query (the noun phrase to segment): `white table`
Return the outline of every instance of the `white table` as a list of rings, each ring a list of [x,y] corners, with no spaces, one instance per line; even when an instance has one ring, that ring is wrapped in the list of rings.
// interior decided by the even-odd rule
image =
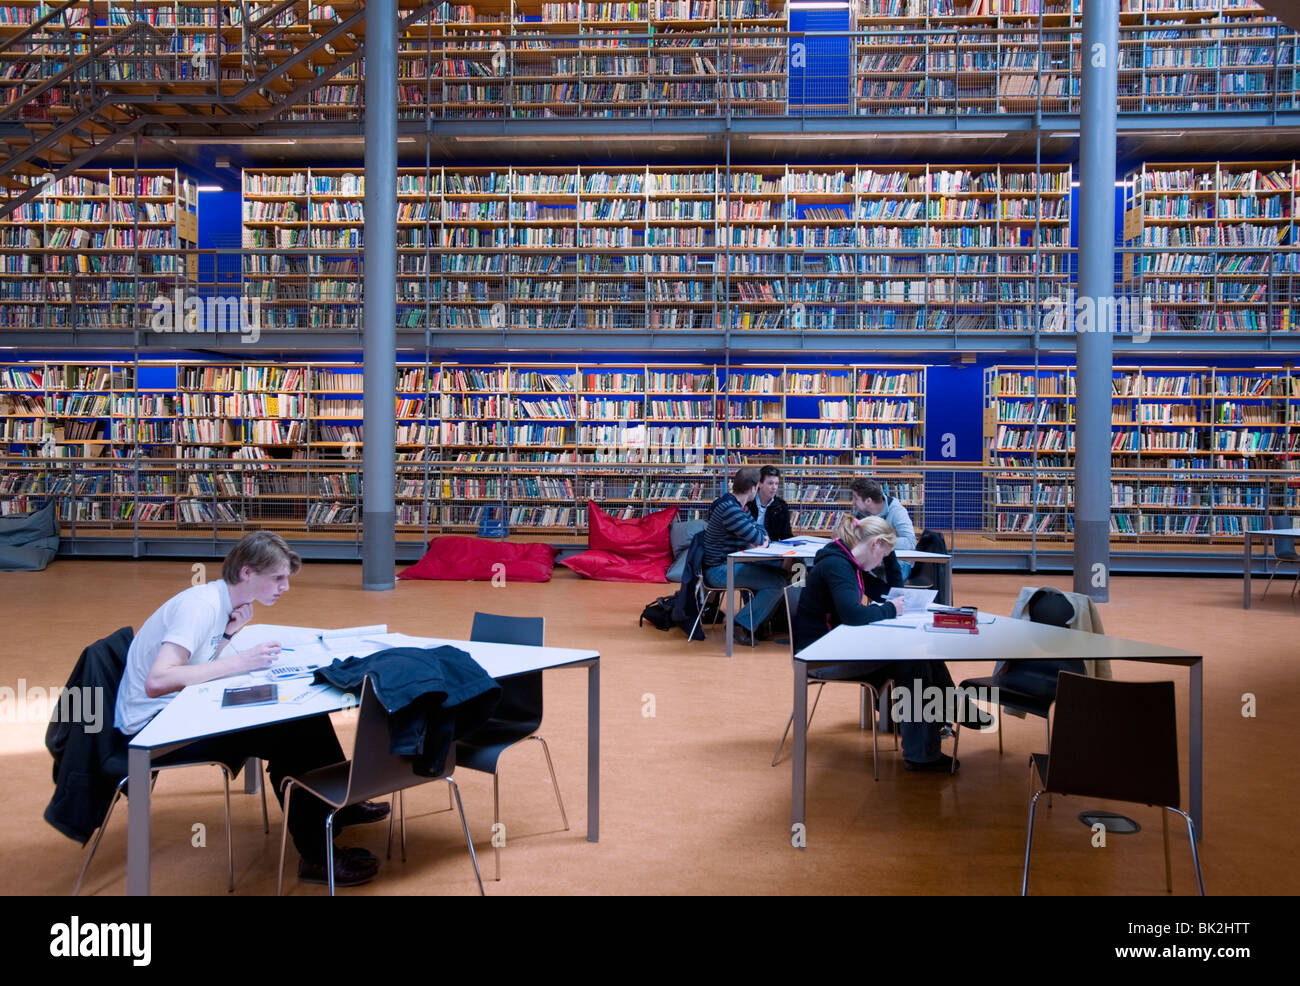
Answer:
[[[734,655],[734,618],[735,568],[737,563],[783,561],[788,558],[797,561],[811,561],[828,542],[824,540],[817,543],[790,546],[784,542],[774,542],[766,548],[752,548],[730,553],[727,557],[726,569],[725,622],[725,655],[730,658]],[[941,591],[940,596],[953,605],[952,572],[951,555],[904,549],[894,552],[899,561],[915,562],[933,562],[942,566],[946,595]]]
[[[1248,609],[1252,608],[1251,588],[1252,570],[1252,541],[1258,537],[1264,546],[1270,538],[1285,537],[1300,539],[1300,528],[1289,529],[1275,529],[1255,531],[1248,531],[1244,533],[1244,555],[1243,570],[1244,574],[1243,593],[1243,608]]]
[[[1124,660],[1188,667],[1190,680],[1189,711],[1189,809],[1199,841],[1203,835],[1202,656],[1163,646],[1045,625],[1003,616],[980,615],[979,634],[930,633],[919,628],[875,624],[863,626],[840,625],[794,656],[794,733],[792,767],[792,845],[801,848],[806,839],[805,811],[806,797],[807,709],[809,672],[817,667],[860,661],[897,660],[960,662],[1049,659]],[[801,840],[794,839],[795,832],[805,837]]]
[[[317,687],[302,702],[281,702],[275,705],[221,708],[224,689],[266,682],[266,672],[225,678],[186,687],[129,742],[127,894],[144,896],[150,892],[150,778],[152,760],[198,739],[355,707],[357,698],[332,687]],[[371,646],[356,653],[376,652],[384,646],[436,647],[449,644],[466,652],[494,678],[547,669],[587,667],[588,673],[588,842],[598,842],[599,774],[599,654],[594,651],[415,637],[392,633],[365,637],[383,646]],[[265,640],[276,640],[290,647],[307,645],[316,640],[317,628],[264,625],[246,626],[230,643],[236,651]],[[293,654],[285,654],[280,663],[294,664]]]

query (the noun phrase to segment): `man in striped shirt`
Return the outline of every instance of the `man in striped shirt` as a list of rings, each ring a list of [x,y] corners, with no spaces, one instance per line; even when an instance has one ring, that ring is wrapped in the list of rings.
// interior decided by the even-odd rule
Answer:
[[[733,477],[731,492],[720,497],[712,503],[705,533],[703,563],[706,583],[711,586],[726,586],[726,555],[747,548],[767,545],[768,539],[763,529],[748,512],[747,506],[757,493],[759,478],[758,469],[742,468]],[[782,568],[770,565],[745,563],[735,566],[735,586],[753,589],[755,593],[752,602],[736,615],[735,633],[738,643],[749,644],[755,631],[769,616],[779,600],[786,581]]]

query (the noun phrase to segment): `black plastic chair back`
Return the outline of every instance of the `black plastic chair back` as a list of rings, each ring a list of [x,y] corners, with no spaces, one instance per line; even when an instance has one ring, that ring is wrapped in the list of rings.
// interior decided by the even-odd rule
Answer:
[[[1180,803],[1175,694],[1173,682],[1118,682],[1061,672],[1057,686],[1056,715],[1051,735],[1049,764],[1045,790],[1055,793],[1174,807]]]
[[[503,720],[522,725],[532,723],[531,729],[536,729],[541,723],[543,712],[543,672],[537,671],[515,675],[498,680],[502,690],[500,699],[492,714],[492,720]],[[544,646],[544,618],[517,617],[475,612],[470,637],[471,641],[532,646]]]
[[[1287,561],[1295,561],[1300,559],[1295,549],[1295,539],[1290,537],[1275,537],[1273,540],[1273,551],[1275,558]]]

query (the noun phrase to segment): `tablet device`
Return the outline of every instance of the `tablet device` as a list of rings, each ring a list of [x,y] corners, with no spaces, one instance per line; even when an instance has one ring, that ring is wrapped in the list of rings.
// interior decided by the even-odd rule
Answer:
[[[226,688],[223,694],[222,707],[228,707],[269,704],[273,704],[278,701],[277,686],[273,684],[260,685],[238,688]]]

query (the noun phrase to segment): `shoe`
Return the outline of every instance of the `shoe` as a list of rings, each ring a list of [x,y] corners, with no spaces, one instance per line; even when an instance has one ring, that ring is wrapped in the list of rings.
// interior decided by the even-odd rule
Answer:
[[[754,645],[754,640],[753,636],[749,630],[738,624],[733,627],[733,638],[736,645],[749,647]]]
[[[335,815],[333,826],[335,833],[350,825],[365,824],[381,821],[387,818],[391,811],[391,805],[386,802],[377,802],[365,801],[342,808]]]
[[[959,760],[954,764],[953,758],[945,754],[941,754],[935,760],[927,761],[918,761],[904,760],[905,769],[911,771],[932,772],[951,773],[958,769],[960,765]]]
[[[342,849],[334,854],[334,881],[336,886],[356,886],[370,882],[377,874],[379,867],[378,859],[367,853],[368,858],[359,855],[347,849]],[[313,862],[303,858],[299,862],[298,875],[300,882],[319,884],[329,884],[325,861]]]

